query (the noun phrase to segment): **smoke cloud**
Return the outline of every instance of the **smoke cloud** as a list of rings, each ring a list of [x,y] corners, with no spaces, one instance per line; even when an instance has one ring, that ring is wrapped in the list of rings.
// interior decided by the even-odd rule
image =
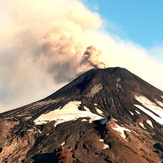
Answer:
[[[49,0],[47,1],[41,0],[32,1],[34,0],[24,1],[24,2],[17,0],[13,2],[9,0],[2,0],[1,12],[0,13],[3,20],[0,20],[0,24],[4,25],[0,27],[4,34],[0,36],[0,41],[4,43],[0,45],[0,63],[1,67],[0,72],[0,103],[2,112],[8,106],[10,109],[44,97],[55,91],[60,87],[73,79],[78,75],[87,70],[96,66],[100,62],[96,57],[96,65],[88,64],[89,61],[82,62],[83,55],[87,47],[91,45],[86,39],[89,31],[96,30],[101,26],[102,22],[98,13],[93,13],[83,6],[83,4],[76,0]],[[93,64],[93,50],[89,55]]]
[[[111,36],[110,34],[103,29],[103,21],[99,14],[91,11],[83,5],[81,1],[77,0],[34,0],[23,1],[17,0],[13,1],[9,0],[1,0],[0,13],[0,28],[1,32],[0,39],[1,42],[0,47],[0,112],[18,107],[45,97],[54,92],[59,88],[72,80],[80,74],[92,68],[104,68],[110,66],[119,66],[124,67],[160,88],[163,88],[159,83],[163,83],[163,78],[161,77],[159,72],[163,71],[163,66],[159,64],[149,56],[148,51],[130,41]],[[155,75],[152,78],[147,72],[149,71]]]
[[[83,64],[87,63],[91,66],[97,68],[106,68],[106,66],[104,62],[100,62],[99,60],[99,56],[103,53],[101,51],[96,49],[96,47],[92,46],[89,47],[88,46],[83,56],[83,59],[82,64],[85,63]]]

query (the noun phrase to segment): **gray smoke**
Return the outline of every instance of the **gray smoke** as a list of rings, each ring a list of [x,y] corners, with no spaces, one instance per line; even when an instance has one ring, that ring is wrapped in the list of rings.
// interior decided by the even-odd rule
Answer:
[[[83,56],[83,61],[81,62],[85,64],[88,63],[91,67],[98,68],[106,68],[106,67],[105,63],[100,61],[99,56],[103,53],[95,47],[94,46],[90,46],[88,47],[87,48]]]

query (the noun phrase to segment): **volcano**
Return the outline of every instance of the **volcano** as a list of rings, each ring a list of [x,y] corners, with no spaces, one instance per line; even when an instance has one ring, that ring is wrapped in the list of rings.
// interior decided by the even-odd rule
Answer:
[[[0,114],[0,162],[9,163],[67,163],[163,163],[163,92],[148,83],[124,68],[116,67],[115,68],[97,69],[93,69],[86,72],[53,94],[43,99],[25,106],[6,112]]]

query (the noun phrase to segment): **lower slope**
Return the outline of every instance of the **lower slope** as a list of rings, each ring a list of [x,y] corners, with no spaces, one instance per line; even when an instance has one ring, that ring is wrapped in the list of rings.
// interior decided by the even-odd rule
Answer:
[[[54,127],[55,121],[50,122],[42,125],[33,126],[33,131],[32,129],[22,130],[21,125],[17,122],[15,122],[15,126],[13,126],[13,122],[6,120],[0,123],[5,127],[4,129],[2,126],[4,135],[1,138],[0,146],[1,148],[0,158],[0,162],[5,162],[12,163],[10,162],[39,163],[46,163],[59,162],[63,161],[63,163],[75,162],[78,163],[93,163],[97,162],[104,163],[118,163],[122,162],[129,163],[152,163],[161,162],[162,148],[161,144],[157,144],[153,141],[148,133],[144,134],[144,130],[143,130],[138,126],[130,126],[123,124],[118,125],[116,120],[109,116],[107,123],[101,124],[99,120],[89,123],[89,118],[80,118],[76,120],[62,123]],[[60,152],[62,147],[64,151]],[[83,122],[83,119],[88,120]],[[4,130],[7,126],[9,128]],[[8,129],[10,132],[6,133]],[[72,160],[68,162],[65,160]],[[65,149],[67,151],[65,155]]]

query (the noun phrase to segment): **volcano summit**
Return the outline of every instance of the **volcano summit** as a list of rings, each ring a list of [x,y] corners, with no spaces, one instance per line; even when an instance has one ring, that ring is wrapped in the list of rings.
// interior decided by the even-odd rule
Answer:
[[[116,68],[98,69],[92,69],[83,74],[53,94],[44,99],[22,107],[0,114],[0,162],[13,163],[13,162],[36,163],[93,163],[159,163],[163,162],[163,92],[143,80],[125,69],[117,67]]]

